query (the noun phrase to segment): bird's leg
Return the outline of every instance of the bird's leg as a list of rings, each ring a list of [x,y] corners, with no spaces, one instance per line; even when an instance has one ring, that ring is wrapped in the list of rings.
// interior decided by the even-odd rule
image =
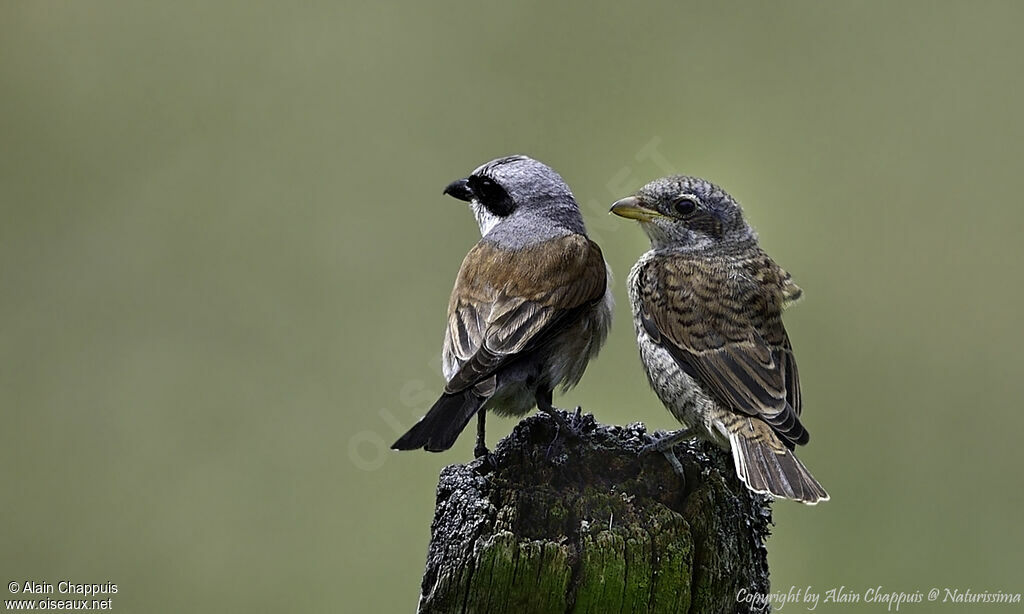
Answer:
[[[641,449],[641,454],[656,451],[662,453],[679,476],[685,478],[684,470],[681,463],[675,455],[673,449],[675,445],[682,442],[693,438],[694,434],[692,428],[684,428],[654,439],[652,443],[648,444]]]
[[[576,425],[580,416],[581,408],[577,407],[574,416],[568,420],[562,415],[563,410],[558,409],[552,405],[552,390],[537,390],[536,399],[538,409],[547,414],[554,420],[559,431],[564,430],[574,436],[578,436]]]
[[[694,438],[695,434],[692,428],[685,428],[657,437],[651,436],[653,441],[642,448],[643,453],[654,451],[664,452],[666,450],[670,450],[679,443]]]
[[[486,409],[481,408],[477,413],[477,429],[476,442],[474,450],[474,457],[479,458],[486,456],[489,452],[486,446],[485,431],[485,421]]]
[[[552,404],[552,391],[537,390],[536,399],[538,409],[547,414],[554,420],[556,429],[555,435],[549,444],[545,454],[545,459],[550,459],[553,447],[559,436],[564,420],[557,410]]]

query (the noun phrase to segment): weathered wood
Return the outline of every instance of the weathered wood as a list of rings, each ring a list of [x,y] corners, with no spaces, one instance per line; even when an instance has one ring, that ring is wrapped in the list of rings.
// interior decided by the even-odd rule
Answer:
[[[555,437],[555,425],[549,417],[537,415],[522,421],[488,458],[445,468],[441,474],[419,609],[423,613],[517,614],[534,613],[743,612],[745,606],[735,600],[740,589],[761,593],[768,592],[768,570],[764,540],[769,535],[770,508],[766,499],[751,493],[736,479],[730,455],[707,444],[682,444],[676,452],[686,471],[685,484],[661,454],[638,454],[648,440],[642,424],[606,427],[585,416],[580,438]]]

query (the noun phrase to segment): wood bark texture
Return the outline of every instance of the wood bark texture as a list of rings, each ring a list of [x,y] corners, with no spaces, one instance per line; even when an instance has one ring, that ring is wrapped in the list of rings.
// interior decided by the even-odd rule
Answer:
[[[446,467],[441,473],[419,608],[421,613],[511,614],[534,613],[690,613],[745,612],[746,604],[737,602],[738,591],[769,592],[766,540],[772,517],[768,500],[747,490],[736,478],[730,454],[704,442],[678,445],[675,452],[685,468],[686,480],[679,478],[661,453],[640,453],[650,440],[642,424],[606,427],[583,415],[577,438],[559,434],[551,417],[536,415],[524,420],[485,458]]]

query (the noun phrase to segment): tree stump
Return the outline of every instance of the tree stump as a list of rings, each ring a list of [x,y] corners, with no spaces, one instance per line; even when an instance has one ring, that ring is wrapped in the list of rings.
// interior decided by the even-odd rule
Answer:
[[[557,436],[553,419],[536,414],[522,421],[488,458],[446,467],[441,473],[419,608],[420,613],[522,614],[533,613],[744,612],[750,605],[736,602],[738,591],[768,593],[768,567],[765,543],[772,517],[767,498],[748,491],[736,478],[731,455],[709,444],[695,442],[678,446],[675,451],[687,474],[684,482],[660,453],[639,454],[641,447],[650,441],[641,423],[621,427],[598,425],[590,415],[583,416],[580,437]]]

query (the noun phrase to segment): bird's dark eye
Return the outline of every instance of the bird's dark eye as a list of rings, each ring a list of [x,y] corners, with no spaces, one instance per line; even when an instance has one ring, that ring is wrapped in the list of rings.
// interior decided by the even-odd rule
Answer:
[[[497,216],[502,217],[509,215],[514,207],[513,203],[505,189],[491,178],[484,176],[471,176],[468,183],[481,204]]]
[[[477,188],[479,191],[482,198],[486,199],[490,196],[495,195],[499,187],[494,181],[485,177],[478,180],[477,184]]]
[[[696,198],[690,195],[685,195],[676,199],[676,200],[673,204],[673,210],[677,215],[684,216],[691,214],[695,211],[698,205],[698,202]]]

